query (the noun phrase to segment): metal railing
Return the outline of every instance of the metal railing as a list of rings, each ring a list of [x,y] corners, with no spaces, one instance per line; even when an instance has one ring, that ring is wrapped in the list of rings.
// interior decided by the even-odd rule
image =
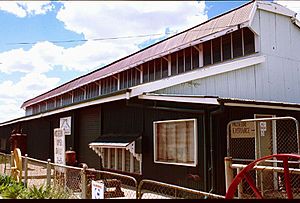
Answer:
[[[75,167],[52,163],[50,159],[46,161],[31,158],[26,155],[22,157],[23,170],[22,173],[22,182],[28,187],[45,185],[60,189],[62,189],[69,194],[71,199],[92,199],[91,191],[92,189],[91,185],[92,181],[101,181],[105,186],[104,198],[107,199],[213,199],[221,199],[225,198],[224,196],[187,188],[175,185],[160,182],[152,180],[142,180],[138,183],[134,177],[113,172],[91,169],[93,168],[88,168],[86,164],[82,164],[81,167]],[[13,161],[10,154],[0,153],[0,174],[10,175],[10,168]]]
[[[139,185],[138,188],[138,199],[224,199],[225,197],[221,195],[214,194],[201,191],[182,187],[175,185],[160,182],[151,180],[142,180]]]
[[[264,160],[257,163],[249,170],[245,171],[249,165],[241,164],[234,164],[231,157],[225,157],[225,173],[226,191],[228,192],[235,177],[239,174],[240,182],[235,192],[235,196],[240,199],[251,199],[257,197],[257,196],[253,190],[253,187],[255,187],[256,192],[260,193],[262,198],[271,199],[279,199],[288,198],[287,187],[289,187],[293,194],[293,197],[299,199],[300,197],[300,160],[287,159],[286,163],[285,167],[283,161],[277,160],[279,159]],[[288,181],[286,174],[290,174],[289,175]],[[253,183],[251,186],[251,181],[249,181],[249,177]],[[273,163],[276,163],[276,167],[273,166]]]
[[[248,119],[236,120],[230,121],[227,125],[227,156],[231,157],[235,160],[241,161],[254,160],[261,157],[273,154],[286,153],[296,153],[300,154],[299,127],[299,122],[295,118],[291,117],[274,117],[270,118],[264,118]]]

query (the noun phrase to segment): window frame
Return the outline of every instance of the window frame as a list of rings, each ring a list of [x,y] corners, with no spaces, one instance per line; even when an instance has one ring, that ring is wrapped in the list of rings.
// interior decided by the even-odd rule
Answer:
[[[170,120],[154,121],[153,124],[153,148],[154,152],[153,155],[153,159],[154,163],[171,165],[186,166],[196,167],[198,164],[198,138],[197,119],[195,118],[191,118],[193,119],[184,119]],[[156,129],[156,125],[162,123],[168,123],[181,122],[185,122],[187,121],[193,121],[194,123],[194,130],[193,128],[194,134],[194,145],[193,143],[194,149],[194,161],[192,164],[184,163],[169,162],[159,161],[157,159],[157,145],[156,140],[157,142]]]

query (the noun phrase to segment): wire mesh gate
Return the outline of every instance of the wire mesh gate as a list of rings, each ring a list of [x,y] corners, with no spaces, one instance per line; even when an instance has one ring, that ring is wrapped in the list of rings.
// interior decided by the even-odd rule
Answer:
[[[265,118],[251,119],[237,120],[229,122],[227,126],[227,161],[225,158],[226,185],[228,190],[230,182],[230,174],[228,171],[232,170],[232,177],[237,174],[251,162],[262,157],[277,154],[299,154],[299,125],[297,120],[292,117],[273,117],[271,118]],[[281,198],[285,197],[282,192],[285,190],[283,184],[284,180],[283,167],[282,161],[275,159],[269,159],[259,163],[249,172],[249,176],[254,180],[254,184],[265,198]],[[244,180],[239,184],[236,196],[240,198],[248,198],[253,197],[253,192],[249,184]],[[291,174],[291,184],[293,188],[299,188],[300,184],[300,177],[298,173]],[[289,160],[288,167],[294,171],[298,171],[300,164],[299,160]],[[227,163],[230,158],[230,164]]]

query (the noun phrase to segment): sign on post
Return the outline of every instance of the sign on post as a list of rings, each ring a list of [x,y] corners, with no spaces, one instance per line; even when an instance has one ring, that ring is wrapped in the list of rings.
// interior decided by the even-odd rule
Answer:
[[[267,122],[260,122],[260,128],[261,136],[265,136],[265,132],[267,131]]]
[[[54,130],[54,163],[61,164],[65,165],[65,137],[63,129],[57,128],[55,129]]]
[[[71,135],[71,117],[63,117],[65,118],[60,118],[60,128],[63,129],[65,135]]]
[[[251,121],[247,121],[249,122],[238,122],[232,123],[230,127],[231,129],[231,138],[254,138],[256,133],[255,122]]]
[[[104,183],[101,181],[96,181],[92,180],[92,199],[104,199],[104,195],[105,189]]]

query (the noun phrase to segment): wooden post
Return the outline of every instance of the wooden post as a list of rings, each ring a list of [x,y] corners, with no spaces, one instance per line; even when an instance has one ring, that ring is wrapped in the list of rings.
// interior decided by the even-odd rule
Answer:
[[[85,164],[84,163],[81,175],[82,192],[82,199],[86,199],[87,198],[86,193],[87,195],[87,182],[86,173],[87,165]]]
[[[51,186],[51,164],[50,166],[51,159],[47,159],[47,186]]]
[[[132,153],[130,153],[130,173],[133,173],[134,171],[134,158]]]
[[[10,170],[11,168],[10,173],[11,177],[13,174],[12,175],[13,171],[12,169],[14,166],[14,153],[15,152],[11,151],[11,155],[10,164]]]
[[[25,187],[27,187],[28,175],[28,154],[25,154],[24,163],[24,183]]]
[[[115,161],[115,167],[114,167],[117,171],[118,169],[118,150],[116,147],[114,151],[115,156],[114,159],[115,157],[114,163]]]
[[[242,184],[242,180],[241,182],[238,186],[238,198],[241,199],[242,197],[243,189]],[[241,170],[241,168],[237,168],[237,174],[239,174]]]
[[[226,189],[226,193],[228,189],[233,180],[233,169],[231,168],[232,162],[232,157],[226,157],[224,158],[225,166],[225,177]]]
[[[123,147],[122,152],[122,171],[125,171],[125,150]]]

